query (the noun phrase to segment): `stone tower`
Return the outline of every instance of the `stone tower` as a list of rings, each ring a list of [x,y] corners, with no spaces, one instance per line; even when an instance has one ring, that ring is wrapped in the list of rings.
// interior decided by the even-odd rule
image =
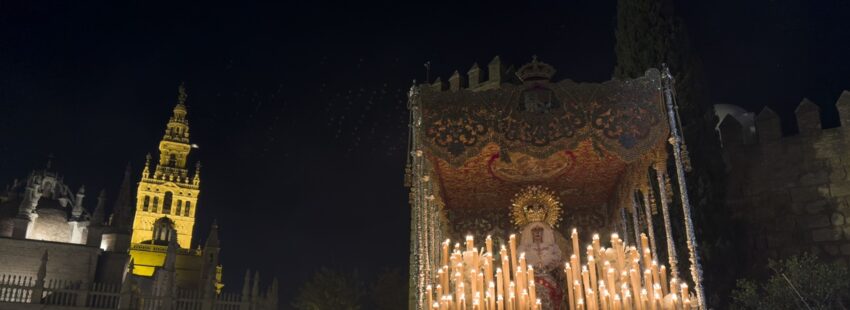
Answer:
[[[163,138],[159,144],[159,152],[158,161],[155,167],[151,167],[151,157],[148,153],[137,192],[135,216],[133,220],[132,244],[168,245],[168,236],[155,236],[155,232],[167,231],[156,227],[164,225],[173,226],[177,236],[177,243],[180,248],[187,249],[191,247],[192,235],[197,207],[200,180],[199,175],[200,163],[197,164],[194,172],[190,177],[187,160],[192,147],[189,141],[189,123],[186,117],[187,109],[185,105],[186,95],[185,89],[182,84],[179,89],[178,104],[174,107],[172,116],[168,121]]]

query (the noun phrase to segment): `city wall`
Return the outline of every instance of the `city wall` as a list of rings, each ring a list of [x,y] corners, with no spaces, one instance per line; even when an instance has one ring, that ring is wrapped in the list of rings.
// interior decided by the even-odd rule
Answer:
[[[797,135],[783,136],[778,115],[768,108],[763,109],[755,119],[755,132],[745,129],[732,117],[727,117],[719,124],[728,174],[727,203],[734,216],[741,224],[743,242],[741,251],[745,252],[749,264],[762,266],[770,258],[782,258],[805,252],[813,253],[829,261],[850,262],[850,144],[850,92],[845,91],[835,105],[843,125],[835,128],[823,129],[820,118],[820,107],[805,98],[795,111],[799,130]]]

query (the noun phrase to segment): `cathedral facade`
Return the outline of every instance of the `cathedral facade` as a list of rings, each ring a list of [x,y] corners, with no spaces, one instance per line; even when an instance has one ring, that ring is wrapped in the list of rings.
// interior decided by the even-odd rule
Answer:
[[[196,163],[193,171],[188,170],[190,145],[185,90],[181,85],[177,103],[160,142],[155,166],[149,153],[139,179],[134,179],[132,169],[128,166],[112,207],[112,214],[106,215],[108,200],[105,191],[100,191],[93,209],[87,207],[85,186],[73,191],[58,172],[54,171],[49,160],[45,168],[35,170],[23,181],[13,181],[0,196],[0,249],[0,305],[1,309],[28,309],[29,303],[56,307],[73,306],[89,309],[274,309],[277,305],[277,281],[261,293],[258,274],[245,276],[241,294],[223,292],[219,254],[218,227],[214,222],[203,243],[191,248],[200,191],[200,164]]]

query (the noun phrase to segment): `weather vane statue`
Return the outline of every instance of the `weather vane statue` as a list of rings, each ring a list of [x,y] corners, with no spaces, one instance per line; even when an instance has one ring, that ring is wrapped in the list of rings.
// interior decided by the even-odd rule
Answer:
[[[185,102],[187,98],[187,92],[185,86],[185,82],[181,82],[181,83],[178,88],[178,104],[185,105]]]

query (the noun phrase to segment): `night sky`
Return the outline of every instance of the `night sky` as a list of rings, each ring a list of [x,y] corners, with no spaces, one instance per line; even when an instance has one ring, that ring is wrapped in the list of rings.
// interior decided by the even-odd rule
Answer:
[[[189,158],[203,162],[201,193],[194,242],[205,240],[212,219],[219,221],[225,282],[239,290],[245,268],[258,269],[267,280],[274,273],[281,281],[284,305],[313,270],[323,266],[372,274],[384,268],[407,268],[409,244],[409,209],[402,181],[407,139],[406,92],[414,79],[425,80],[424,61],[432,61],[432,77],[447,77],[456,69],[464,73],[475,61],[484,66],[497,54],[507,63],[520,66],[535,54],[558,69],[557,78],[599,83],[610,78],[615,63],[614,48],[616,1],[519,1],[514,4],[424,1],[412,3],[351,1],[341,4],[305,1],[271,4],[207,1],[198,4],[128,1],[97,3],[17,1],[0,0],[0,186],[43,166],[50,153],[55,167],[74,190],[85,183],[92,208],[98,191],[105,187],[113,200],[125,166],[129,161],[138,180],[146,152],[154,153],[176,100],[179,82],[186,81],[192,142],[200,145]],[[695,52],[704,64],[711,99],[757,112],[767,104],[781,115],[790,134],[794,131],[793,109],[806,96],[821,106],[826,127],[838,126],[833,104],[843,89],[850,89],[850,1],[725,0],[721,1],[677,1],[677,12],[687,24]]]

